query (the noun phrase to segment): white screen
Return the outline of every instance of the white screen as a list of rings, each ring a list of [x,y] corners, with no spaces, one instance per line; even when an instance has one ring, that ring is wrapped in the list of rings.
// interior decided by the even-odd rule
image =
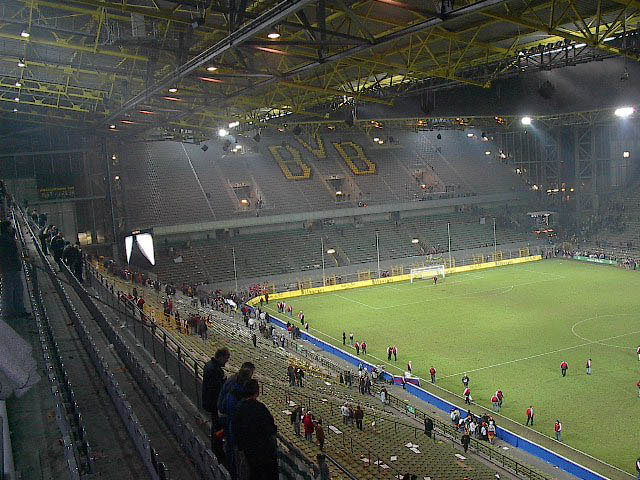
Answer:
[[[143,254],[149,261],[153,265],[155,265],[155,259],[154,250],[153,237],[148,233],[136,235],[136,241],[140,249]]]
[[[133,238],[132,236],[129,236],[125,237],[125,244],[127,260],[127,264],[128,262],[129,264],[132,251],[133,242]]]

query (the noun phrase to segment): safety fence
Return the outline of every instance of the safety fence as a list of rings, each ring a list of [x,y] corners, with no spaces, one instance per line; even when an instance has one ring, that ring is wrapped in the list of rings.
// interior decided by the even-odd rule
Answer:
[[[99,293],[99,297],[107,303],[134,336],[151,355],[154,359],[176,383],[181,390],[197,407],[201,408],[202,376],[207,358],[198,358],[184,348],[180,341],[164,329],[159,327],[153,318],[143,311],[139,309],[123,295],[114,284],[87,262],[86,269],[88,274],[87,279]],[[312,480],[311,472],[313,463],[308,459],[297,449],[289,447],[290,443],[283,437],[278,434],[278,439],[281,444],[278,453],[280,471],[288,474],[291,479]],[[334,459],[327,456],[327,459],[347,476],[351,475],[348,470]],[[269,388],[268,384],[261,382],[261,389]]]

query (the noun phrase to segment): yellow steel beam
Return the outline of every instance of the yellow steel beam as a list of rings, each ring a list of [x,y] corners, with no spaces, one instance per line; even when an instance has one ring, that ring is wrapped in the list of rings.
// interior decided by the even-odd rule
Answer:
[[[19,35],[17,35],[0,32],[0,38],[22,41],[39,45],[69,49],[81,52],[92,53],[132,60],[147,62],[148,58],[141,55],[132,54],[120,51],[115,51],[99,48],[97,52],[94,52],[94,48],[90,46],[81,45],[61,40],[57,42],[41,39],[31,37],[27,39],[23,38]]]
[[[307,91],[334,96],[354,96],[352,92],[330,88],[321,87],[293,82],[285,81],[279,81],[278,85],[295,89],[307,90]],[[364,95],[360,95],[359,99],[366,102],[377,103],[385,105],[392,106],[393,102],[391,101]]]

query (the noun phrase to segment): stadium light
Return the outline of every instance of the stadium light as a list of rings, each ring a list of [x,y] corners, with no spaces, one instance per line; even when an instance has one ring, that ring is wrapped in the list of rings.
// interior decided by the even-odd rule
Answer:
[[[373,140],[375,142],[379,142],[380,138],[379,140],[379,137],[374,137]]]
[[[239,121],[235,121],[230,123],[228,125],[229,129],[237,127],[241,124],[240,123]]]
[[[22,59],[19,59],[18,64],[17,64],[19,68],[25,68],[26,66],[26,62],[25,64],[24,59],[20,58]]]
[[[169,93],[175,93],[177,92],[177,88],[176,87],[172,87],[168,89]]]
[[[528,116],[525,116],[521,118],[521,121],[522,125],[528,126],[532,124],[532,118]]]
[[[18,111],[17,107],[16,109],[15,107],[13,110],[14,113],[17,113]]]
[[[109,129],[113,129],[112,130],[116,128],[116,125],[115,124],[111,124],[110,126],[109,124]]]
[[[378,143],[381,145],[384,144],[384,140],[380,139]]]
[[[632,107],[619,107],[614,111],[615,116],[622,118],[626,118],[632,115],[635,111],[636,110]]]
[[[227,136],[229,132],[225,129],[224,128],[220,128],[218,131],[218,135],[221,137],[223,137]]]
[[[485,151],[485,155],[491,155],[491,152],[489,151]]]
[[[111,160],[117,160],[117,155],[115,154],[113,154],[111,158],[113,159]]]
[[[21,33],[21,37],[24,38],[28,38],[30,37],[30,33],[25,30],[24,29]]]
[[[472,133],[467,133],[467,137],[469,138],[473,138],[474,136],[474,134]]]
[[[413,238],[411,241],[412,244],[417,244],[419,243],[419,239],[417,238]]]
[[[15,102],[19,102],[20,100],[20,98],[19,97],[15,97],[14,100]]]
[[[117,175],[113,178],[117,181],[121,180],[120,179],[120,176],[118,175]]]
[[[336,192],[336,196],[340,196],[344,193],[343,192],[339,190],[337,191]]]
[[[336,250],[335,252],[335,249],[331,248],[327,250],[326,253],[329,254],[335,254]]]
[[[217,70],[217,67],[213,66],[208,66],[206,70],[209,72],[213,72]]]
[[[630,152],[628,151],[624,151],[623,154],[623,158],[630,158]]]
[[[20,88],[22,85],[18,80],[15,84],[15,88],[16,87]]]
[[[275,30],[274,30],[267,34],[267,36],[268,38],[274,40],[280,38],[280,36],[281,36],[279,32]]]

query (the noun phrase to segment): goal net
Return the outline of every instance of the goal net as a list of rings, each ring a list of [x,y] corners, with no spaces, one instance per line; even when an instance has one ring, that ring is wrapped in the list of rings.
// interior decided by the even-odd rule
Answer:
[[[433,277],[437,276],[444,280],[445,276],[445,269],[444,265],[432,265],[423,267],[411,268],[410,275],[411,283],[413,283],[415,279],[433,279]]]

